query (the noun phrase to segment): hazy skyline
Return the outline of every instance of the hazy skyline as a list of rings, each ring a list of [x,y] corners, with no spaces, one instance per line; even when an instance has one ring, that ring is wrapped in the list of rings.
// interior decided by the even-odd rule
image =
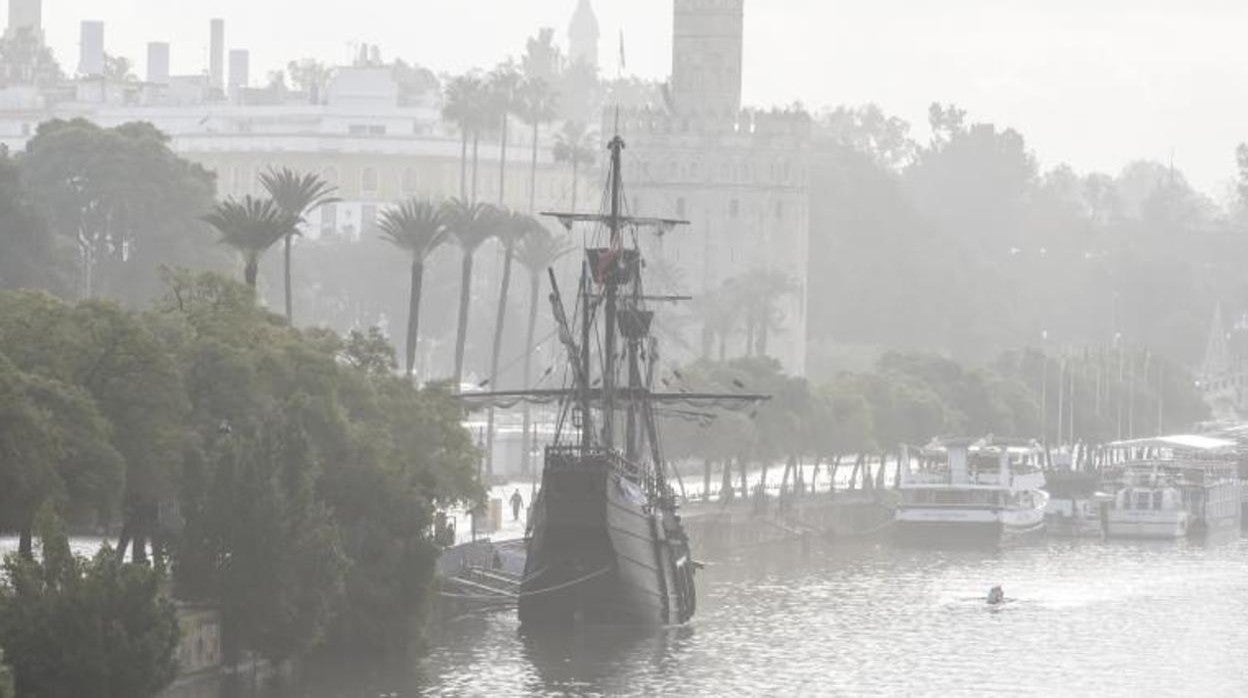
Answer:
[[[1248,135],[1248,54],[1239,39],[1248,25],[1248,5],[1228,0],[1193,0],[1186,2],[1107,0],[1093,4],[1076,1],[965,0],[952,7],[902,0],[859,2],[835,0],[746,0],[745,102],[754,106],[786,105],[799,100],[810,108],[872,102],[914,123],[916,137],[925,138],[926,107],[933,101],[958,103],[973,119],[1018,129],[1046,168],[1067,161],[1079,171],[1117,172],[1132,159],[1172,160],[1199,188],[1219,199],[1235,174],[1234,147]],[[78,65],[78,23],[85,18],[105,21],[107,51],[131,58],[139,75],[144,74],[147,41],[170,41],[175,74],[199,73],[207,64],[208,19],[221,16],[227,21],[227,47],[250,49],[254,84],[291,59],[312,56],[333,64],[348,62],[354,43],[379,44],[386,58],[400,57],[445,73],[490,66],[507,56],[523,53],[525,39],[543,26],[553,26],[562,45],[576,0],[429,0],[399,3],[392,0],[355,0],[346,14],[298,0],[214,0],[193,4],[130,0],[45,0],[44,21],[48,40],[67,71]],[[619,32],[625,35],[628,74],[663,79],[670,71],[671,0],[594,1],[602,31],[600,50],[604,75],[617,74]]]

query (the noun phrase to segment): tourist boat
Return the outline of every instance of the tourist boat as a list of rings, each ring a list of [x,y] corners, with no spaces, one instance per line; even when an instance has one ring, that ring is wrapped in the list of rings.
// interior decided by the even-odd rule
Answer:
[[[1068,466],[1044,469],[1045,489],[1049,496],[1045,511],[1046,531],[1049,535],[1061,537],[1105,537],[1106,523],[1112,495],[1101,491],[1099,474],[1093,471],[1078,470]]]
[[[1187,535],[1193,519],[1183,499],[1183,493],[1178,484],[1178,478],[1173,475],[1162,473],[1129,472],[1124,474],[1118,490],[1114,493],[1110,510],[1107,514],[1106,528],[1107,536],[1114,538],[1181,538]]]
[[[1043,531],[1048,494],[1044,490],[1043,451],[1035,441],[990,438],[965,438],[937,440],[920,450],[915,458],[905,457],[909,467],[902,467],[899,488],[901,498],[895,513],[895,530],[903,539],[942,542],[978,541],[1005,542]]]
[[[1199,435],[1181,434],[1114,442],[1103,448],[1101,469],[1105,480],[1115,487],[1113,504],[1108,514],[1107,532],[1110,537],[1150,538],[1177,538],[1189,535],[1205,535],[1238,530],[1241,522],[1241,490],[1235,441]]]
[[[460,397],[470,404],[507,407],[520,402],[558,405],[558,421],[552,444],[545,449],[540,489],[532,506],[528,529],[525,566],[518,593],[518,617],[523,628],[558,627],[585,624],[662,625],[685,623],[696,610],[695,565],[673,491],[667,481],[655,418],[656,405],[743,407],[767,398],[761,395],[734,394],[664,393],[652,390],[660,350],[650,331],[653,314],[647,304],[662,299],[645,295],[642,276],[643,264],[638,232],[653,228],[664,234],[686,221],[622,216],[621,139],[617,136],[609,144],[608,211],[602,214],[548,213],[570,230],[576,225],[587,225],[585,254],[573,314],[567,314],[554,270],[549,270],[553,316],[568,359],[568,384],[560,389],[466,394]]]

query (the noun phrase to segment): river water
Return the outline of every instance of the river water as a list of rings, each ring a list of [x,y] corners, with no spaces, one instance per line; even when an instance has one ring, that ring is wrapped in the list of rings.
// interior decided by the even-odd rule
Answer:
[[[1083,541],[1047,538],[1025,547],[1000,549],[903,549],[886,542],[785,544],[712,556],[699,578],[699,612],[687,627],[650,630],[594,628],[555,638],[521,636],[514,611],[471,613],[445,620],[433,629],[429,656],[395,674],[354,667],[323,673],[314,681],[275,694],[308,698],[404,698],[434,694],[473,696],[821,696],[836,694],[891,696],[970,696],[1005,693],[1044,696],[1245,696],[1248,686],[1248,541],[1239,538],[1220,543]],[[983,599],[992,584],[1002,584],[1010,602],[990,609]]]
[[[910,550],[883,543],[745,550],[712,562],[699,579],[701,608],[690,626],[650,632],[589,629],[559,640],[522,638],[513,611],[471,615],[452,620],[438,632],[417,683],[391,689],[401,697],[423,692],[463,695],[965,695],[1006,693],[1036,695],[1248,695],[1248,543],[1238,540],[1217,545],[1049,540],[1009,550]],[[983,598],[993,584],[1003,584],[1009,603],[990,609]]]
[[[1029,695],[1247,695],[1248,686],[1248,541],[1236,539],[1218,544],[1051,540],[1003,550],[936,550],[899,548],[887,543],[783,545],[741,550],[710,559],[699,578],[699,612],[689,626],[659,630],[586,629],[561,638],[522,637],[513,610],[468,614],[446,620],[433,630],[429,656],[396,673],[351,668],[335,670],[301,687],[288,686],[280,695],[316,698],[446,695],[970,695],[1007,693]],[[993,584],[1003,584],[1009,603],[989,608],[983,598]]]

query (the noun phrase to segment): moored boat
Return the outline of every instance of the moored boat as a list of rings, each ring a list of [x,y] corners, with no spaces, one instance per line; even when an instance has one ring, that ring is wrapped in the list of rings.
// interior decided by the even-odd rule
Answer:
[[[1104,537],[1106,530],[1106,523],[1113,496],[1100,490],[1100,476],[1092,471],[1075,470],[1067,467],[1045,469],[1045,489],[1049,496],[1045,511],[1046,531],[1049,535],[1064,537]]]
[[[901,470],[900,499],[895,515],[895,531],[903,540],[948,543],[983,541],[995,543],[1006,542],[1043,531],[1048,494],[1043,490],[1042,450],[1035,441],[990,438],[961,438],[937,440],[925,447]]]
[[[466,394],[461,396],[469,404],[507,406],[522,402],[558,405],[557,429],[545,452],[540,489],[533,503],[526,536],[527,550],[517,598],[519,621],[525,629],[586,624],[637,625],[681,624],[689,620],[696,610],[695,565],[673,492],[667,480],[655,416],[656,405],[742,406],[768,398],[760,395],[734,394],[663,393],[652,390],[660,349],[650,330],[654,315],[643,287],[643,263],[638,231],[648,229],[666,233],[686,221],[625,216],[622,212],[621,138],[610,141],[610,167],[607,189],[608,210],[602,214],[549,213],[570,229],[577,223],[589,227],[573,313],[567,314],[554,271],[550,271],[552,309],[559,339],[567,353],[567,385],[558,389]]]
[[[1108,536],[1113,537],[1146,538],[1174,538],[1237,530],[1241,520],[1241,490],[1234,442],[1206,436],[1182,434],[1114,442],[1104,447],[1102,471],[1106,480],[1115,486],[1114,501],[1108,515]]]

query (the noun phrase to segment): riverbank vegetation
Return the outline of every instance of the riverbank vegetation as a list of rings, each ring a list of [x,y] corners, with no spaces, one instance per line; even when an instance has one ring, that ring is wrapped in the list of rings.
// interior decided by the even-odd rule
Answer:
[[[703,361],[659,376],[668,389],[679,392],[764,393],[773,398],[750,411],[715,415],[682,410],[666,413],[664,423],[668,455],[674,459],[750,466],[785,461],[826,462],[844,455],[894,453],[903,445],[919,446],[941,435],[988,435],[1042,438],[1052,449],[1078,442],[1095,443],[1183,429],[1208,417],[1208,412],[1190,375],[1170,361],[1140,352],[1091,352],[1064,357],[1049,357],[1034,350],[1005,352],[989,363],[974,368],[931,353],[886,352],[869,371],[843,372],[824,382],[786,376],[776,360],[754,357],[718,362]]]
[[[418,388],[394,373],[394,352],[381,335],[294,329],[281,318],[258,307],[251,289],[215,274],[164,272],[162,299],[140,313],[98,299],[73,304],[36,291],[0,292],[0,439],[5,447],[0,476],[5,528],[21,532],[20,553],[12,559],[1,614],[13,628],[25,626],[29,578],[91,579],[94,569],[105,575],[125,557],[167,584],[179,600],[218,603],[223,613],[223,642],[228,662],[253,654],[278,662],[320,648],[373,655],[405,650],[413,623],[426,610],[436,551],[427,534],[435,507],[476,497],[475,450],[461,423],[462,411],[443,387]],[[117,530],[117,547],[91,562],[69,559],[42,575],[33,572],[36,512],[50,503],[79,530]],[[34,663],[76,662],[72,653],[23,653],[20,633],[0,637],[21,686]],[[66,580],[40,588],[53,604],[70,604],[76,588]],[[41,558],[49,565],[47,537]]]

